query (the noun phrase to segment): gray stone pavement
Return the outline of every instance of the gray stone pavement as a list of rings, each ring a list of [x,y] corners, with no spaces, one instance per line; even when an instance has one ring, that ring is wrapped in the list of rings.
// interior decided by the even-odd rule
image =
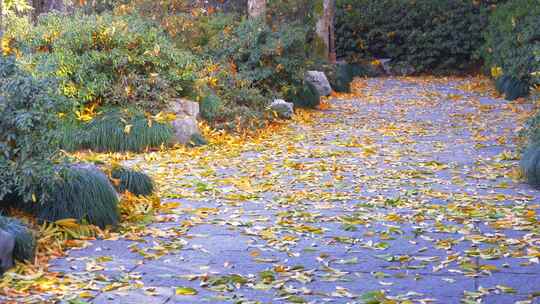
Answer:
[[[133,160],[160,182],[164,201],[180,203],[176,210],[139,230],[136,237],[127,233],[118,240],[97,240],[85,249],[71,251],[67,257],[53,261],[50,269],[88,283],[87,287],[71,291],[71,297],[85,291],[89,303],[408,303],[516,303],[540,303],[540,258],[539,192],[516,179],[518,147],[514,142],[519,114],[527,110],[527,106],[461,90],[472,80],[451,80],[447,82],[388,78],[367,80],[353,99],[332,99],[330,109],[312,114],[312,121],[299,121],[258,141],[244,143],[232,148],[210,147],[189,155],[171,151],[146,159],[140,158]]]

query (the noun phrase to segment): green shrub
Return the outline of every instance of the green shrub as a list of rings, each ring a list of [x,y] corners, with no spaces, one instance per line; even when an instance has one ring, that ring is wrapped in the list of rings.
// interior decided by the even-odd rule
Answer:
[[[208,45],[208,54],[222,62],[233,62],[236,68],[236,81],[248,83],[250,87],[260,88],[262,95],[269,95],[284,94],[294,86],[302,82],[305,71],[307,58],[306,47],[306,30],[299,26],[283,26],[272,29],[261,19],[245,19],[234,25],[234,29],[230,31],[223,31],[218,35],[212,38]]]
[[[72,218],[84,222],[104,228],[107,226],[117,226],[119,219],[118,206],[118,197],[108,177],[96,167],[90,165],[80,164],[76,164],[61,169],[59,173],[59,177],[51,180],[44,190],[47,192],[47,199],[35,203],[31,202],[20,203],[20,208],[34,214],[38,219],[49,221],[55,221],[68,218]]]
[[[115,16],[109,14],[95,15],[84,15],[77,13],[72,15],[49,14],[41,18],[36,26],[25,36],[20,38],[23,50],[27,55],[25,59],[34,67],[38,75],[54,76],[60,79],[60,92],[72,100],[76,109],[91,105],[103,105],[136,106],[148,111],[155,112],[164,107],[169,99],[181,96],[188,96],[192,94],[197,60],[191,53],[177,49],[167,34],[154,23],[143,19],[135,15]]]
[[[19,220],[3,216],[0,215],[0,229],[4,230],[14,236],[15,240],[15,245],[13,253],[13,257],[20,261],[33,261],[36,247],[36,242],[35,237],[32,231],[24,224]]]
[[[115,187],[120,193],[126,192],[126,190],[136,195],[142,195],[146,196],[151,195],[154,191],[154,184],[151,178],[146,174],[142,172],[137,170],[120,167],[114,167],[111,172],[111,177],[119,182]]]
[[[22,196],[28,200],[37,200],[40,187],[53,173],[53,162],[56,158],[56,149],[57,145],[53,131],[56,127],[58,119],[56,114],[63,105],[63,99],[50,93],[50,88],[55,86],[55,83],[49,80],[37,80],[33,77],[19,68],[13,58],[0,57],[0,152],[0,200],[6,195]]]
[[[394,64],[406,64],[414,67],[417,72],[430,72],[443,73],[468,69],[477,62],[475,54],[483,42],[481,32],[485,23],[485,18],[480,5],[475,4],[474,1],[456,0],[338,0],[336,16],[336,44],[338,57],[343,57],[352,62],[377,58],[390,58]]]
[[[486,43],[483,49],[482,53],[486,66],[494,70],[501,69],[502,74],[507,77],[499,80],[499,89],[503,88],[508,90],[498,90],[502,93],[506,93],[508,97],[518,97],[525,96],[529,93],[528,86],[540,83],[540,21],[540,0],[514,0],[499,6],[491,15],[489,19],[489,24],[485,32],[485,37]],[[528,89],[521,88],[510,90],[500,83],[508,81],[506,80],[512,78],[514,83],[523,82],[522,86],[526,85]],[[516,87],[515,83],[512,88]]]
[[[100,152],[123,152],[127,151],[140,152],[148,148],[158,148],[163,145],[169,144],[174,134],[171,124],[164,122],[159,122],[147,117],[140,111],[112,109],[96,117],[87,123],[78,121],[65,120],[60,132],[61,146],[64,150],[72,151],[84,149],[89,149]]]

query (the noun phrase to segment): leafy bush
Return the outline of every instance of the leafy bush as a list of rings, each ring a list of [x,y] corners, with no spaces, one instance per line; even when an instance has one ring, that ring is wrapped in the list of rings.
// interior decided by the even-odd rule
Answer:
[[[135,170],[122,167],[114,167],[111,172],[111,178],[113,179],[116,189],[121,193],[125,192],[126,190],[136,195],[145,195],[143,196],[151,195],[154,191],[154,184],[151,178],[146,174],[140,171]]]
[[[115,16],[109,14],[95,15],[83,15],[79,13],[72,15],[49,14],[40,19],[37,25],[25,36],[21,38],[22,47],[28,56],[27,60],[35,67],[37,74],[54,76],[60,79],[60,92],[71,99],[78,109],[91,105],[104,105],[137,106],[149,111],[156,112],[165,106],[168,100],[180,96],[191,95],[195,78],[196,59],[191,53],[177,49],[166,33],[153,23],[135,15]]]
[[[507,97],[518,97],[528,95],[528,85],[540,84],[540,33],[540,1],[536,0],[517,0],[510,1],[498,7],[491,15],[489,19],[489,24],[485,32],[485,37],[486,43],[482,53],[484,59],[487,67],[499,72],[493,74],[502,74],[507,77],[499,81],[505,83],[504,79],[514,79],[513,83],[522,82],[527,88],[527,90],[519,90],[522,92],[515,92],[514,87],[508,87],[501,84],[498,86],[501,92],[507,93]]]
[[[3,216],[0,215],[0,229],[4,230],[14,236],[15,240],[15,245],[13,253],[13,257],[20,261],[32,261],[34,258],[36,243],[35,237],[32,231],[24,224],[19,220]]]
[[[171,124],[165,121],[156,121],[154,118],[148,117],[139,111],[131,110],[110,109],[95,117],[89,122],[84,122],[66,119],[60,131],[61,147],[66,150],[71,151],[85,149],[89,149],[100,152],[123,152],[128,151],[141,152],[148,148],[158,148],[163,145],[167,145],[171,140],[174,134]]]
[[[57,145],[52,130],[56,129],[57,119],[56,114],[63,105],[62,99],[50,93],[50,88],[56,86],[51,80],[37,80],[19,68],[13,59],[0,56],[0,152],[0,199],[8,194],[24,196],[27,200],[36,200],[41,186],[50,176],[54,175],[53,164]]]
[[[107,226],[116,226],[119,220],[119,216],[117,207],[118,203],[118,198],[114,189],[107,176],[96,167],[90,165],[80,164],[67,166],[60,170],[59,178],[50,181],[44,190],[48,193],[47,199],[41,201],[37,203],[31,202],[20,202],[18,207],[31,213],[41,220],[54,221],[71,218],[104,228]]]
[[[338,0],[336,16],[336,41],[338,56],[347,58],[351,63],[376,58],[391,58],[393,64],[405,64],[413,66],[417,72],[448,72],[468,69],[477,62],[475,54],[482,44],[482,36],[481,32],[485,23],[485,18],[481,8],[472,1],[456,0],[419,0],[415,1],[403,0]]]
[[[304,75],[307,59],[305,39],[306,30],[299,26],[283,26],[272,29],[263,20],[259,19],[246,19],[239,22],[232,31],[223,31],[217,36],[212,38],[208,45],[208,54],[222,62],[232,62],[235,68],[233,72],[237,74],[238,80],[250,83],[250,87],[255,87],[261,90],[263,94],[285,94],[295,86],[301,83]]]
[[[214,13],[210,10],[194,9],[189,7],[184,0],[162,1],[136,0],[126,5],[117,7],[116,12],[120,14],[130,14],[137,11],[143,16],[159,22],[174,40],[178,48],[184,48],[201,57],[202,67],[198,72],[199,81],[196,86],[201,104],[201,117],[209,122],[213,127],[233,130],[256,127],[264,124],[269,117],[265,115],[268,104],[274,97],[283,97],[298,90],[302,85],[303,76],[309,59],[310,49],[306,46],[309,34],[300,17],[311,11],[305,7],[295,7],[293,3],[307,3],[311,7],[313,1],[299,0],[292,1],[274,0],[268,2],[269,18],[265,21],[275,21],[268,24],[263,20],[243,19],[240,15],[232,13]],[[282,23],[276,21],[292,18],[293,22]]]

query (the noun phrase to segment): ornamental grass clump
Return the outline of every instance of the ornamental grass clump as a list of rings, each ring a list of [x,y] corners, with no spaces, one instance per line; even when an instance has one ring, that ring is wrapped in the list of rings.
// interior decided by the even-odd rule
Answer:
[[[128,151],[137,152],[142,152],[149,148],[158,148],[171,142],[174,134],[171,124],[165,121],[157,121],[141,112],[128,110],[113,109],[101,114],[94,118],[90,122],[70,121],[66,121],[61,129],[60,135],[62,148],[69,151],[88,149],[99,152],[124,152]]]
[[[528,183],[533,186],[538,187],[540,186],[540,145],[536,144],[532,144],[523,152],[522,157],[520,163],[521,169],[527,182]]]
[[[69,218],[104,228],[108,226],[117,226],[119,219],[118,206],[118,199],[117,194],[108,177],[95,166],[84,164],[74,164],[61,169],[58,178],[53,180],[46,188],[47,198],[38,202],[28,202],[22,203],[20,207],[25,210],[35,215],[38,219],[52,222]]]
[[[132,169],[127,168],[119,166],[115,166],[111,171],[111,177],[116,188],[119,193],[124,193],[122,192],[128,191],[133,194],[146,196],[150,195],[154,192],[155,188],[154,183],[150,176],[145,173],[138,170]]]

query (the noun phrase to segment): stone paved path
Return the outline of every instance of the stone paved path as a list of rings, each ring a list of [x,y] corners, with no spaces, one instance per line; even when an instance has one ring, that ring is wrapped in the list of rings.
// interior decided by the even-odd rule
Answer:
[[[196,152],[170,151],[139,158],[135,162],[157,178],[167,202],[179,202],[178,208],[149,225],[135,228],[120,239],[96,241],[86,249],[72,251],[67,258],[54,261],[51,270],[64,272],[73,279],[90,282],[87,289],[94,298],[86,301],[94,303],[394,303],[409,299],[415,303],[476,303],[540,303],[540,258],[539,192],[515,180],[517,147],[513,141],[518,125],[517,118],[526,106],[463,91],[473,80],[428,81],[388,78],[361,81],[355,98],[332,100],[330,109],[304,117],[289,127],[252,142],[232,143],[228,148],[210,147]],[[382,302],[393,298],[397,302]]]

